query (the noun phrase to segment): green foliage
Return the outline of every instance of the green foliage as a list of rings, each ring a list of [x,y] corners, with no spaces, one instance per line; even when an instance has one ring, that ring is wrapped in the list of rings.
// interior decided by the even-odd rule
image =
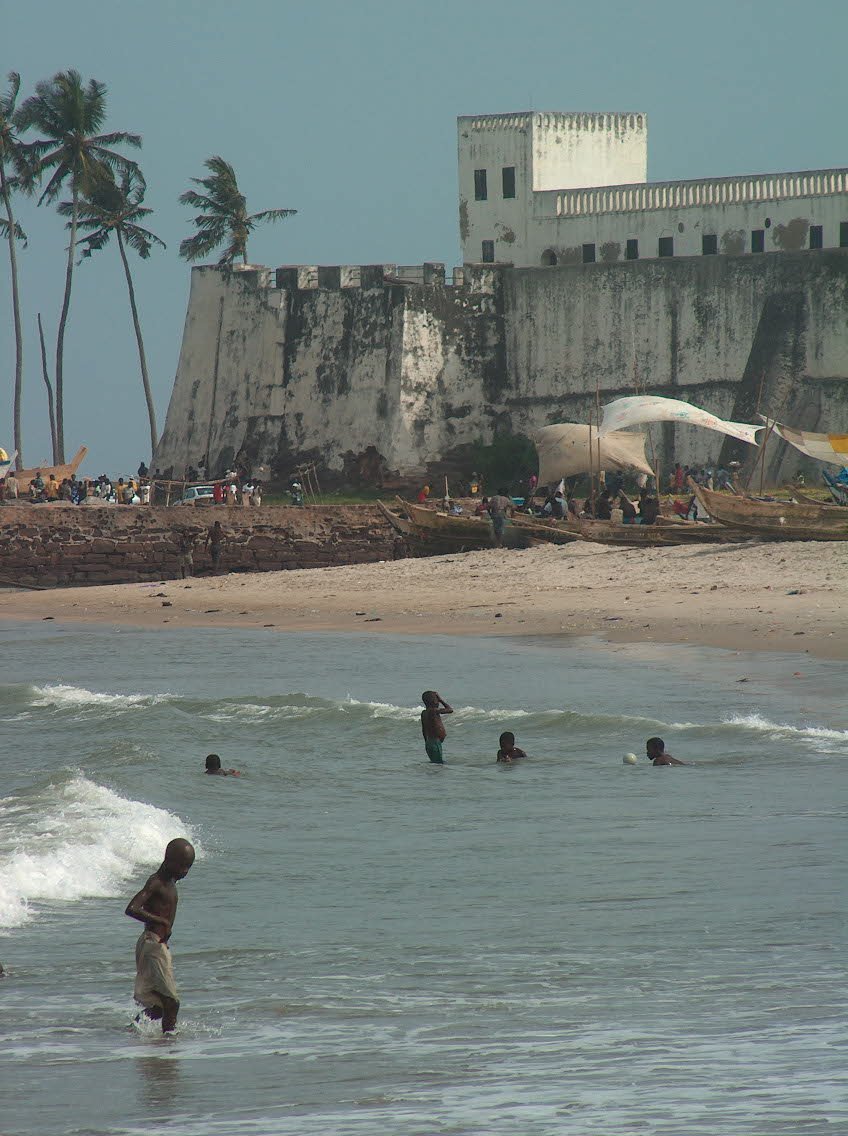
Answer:
[[[179,197],[180,202],[200,211],[192,220],[197,232],[180,243],[180,256],[191,262],[206,256],[222,244],[226,246],[219,260],[219,265],[230,265],[239,256],[247,264],[247,240],[257,223],[267,221],[275,222],[297,212],[291,209],[272,209],[248,215],[246,199],[239,189],[234,168],[220,156],[213,156],[203,164],[211,172],[209,177],[190,180],[203,189],[204,194],[190,188]]]
[[[154,245],[165,247],[164,241],[138,223],[152,214],[152,209],[142,206],[147,184],[138,168],[124,171],[119,185],[111,175],[96,183],[77,205],[77,224],[80,231],[90,234],[78,240],[84,258],[105,247],[113,235],[120,235],[125,244],[132,249],[143,259],[147,259]],[[73,202],[63,202],[57,207],[60,215],[71,218],[66,227],[71,228],[74,212]]]
[[[471,469],[482,476],[484,488],[487,493],[495,491],[501,486],[509,488],[518,487],[531,473],[538,472],[538,459],[535,447],[528,437],[520,434],[511,435],[497,435],[491,445],[484,445],[481,440],[472,445],[470,455]]]

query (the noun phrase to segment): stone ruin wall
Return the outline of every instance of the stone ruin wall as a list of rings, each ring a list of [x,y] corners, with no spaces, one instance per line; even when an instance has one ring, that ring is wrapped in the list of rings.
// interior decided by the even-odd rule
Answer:
[[[490,443],[498,433],[524,433],[555,421],[588,421],[599,395],[601,403],[638,391],[688,399],[721,416],[752,421],[758,406],[804,429],[848,432],[848,249],[752,256],[695,257],[544,268],[466,266],[457,285],[445,285],[436,265],[405,271],[389,266],[225,272],[216,268],[194,269],[186,328],[173,394],[155,465],[181,470],[207,453],[217,474],[241,452],[264,475],[286,476],[299,462],[316,460],[324,475],[348,481],[428,477],[461,466],[472,442]],[[652,446],[661,465],[752,459],[755,451],[710,432],[668,423],[653,428]],[[804,457],[773,437],[767,449],[766,476],[773,481],[783,480],[804,463]]]
[[[220,519],[224,536],[223,571],[264,571],[326,567],[393,559],[395,534],[379,511],[372,506],[227,508],[36,505],[17,504],[0,508],[0,575],[8,581],[43,586],[126,583],[179,578],[179,538],[186,532],[194,541],[194,573],[203,574],[211,571],[211,556],[202,546],[212,521]]]

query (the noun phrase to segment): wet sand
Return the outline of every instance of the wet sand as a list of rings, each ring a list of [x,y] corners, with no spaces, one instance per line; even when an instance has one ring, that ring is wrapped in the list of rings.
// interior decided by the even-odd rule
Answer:
[[[836,659],[848,658],[848,542],[790,542],[641,550],[585,544],[518,551],[496,550],[434,558],[299,571],[202,577],[184,581],[55,589],[43,592],[8,590],[0,594],[0,619],[78,621],[134,626],[274,628],[281,631],[382,631],[394,633],[534,636],[593,635],[612,641],[701,644],[739,650],[782,650]]]

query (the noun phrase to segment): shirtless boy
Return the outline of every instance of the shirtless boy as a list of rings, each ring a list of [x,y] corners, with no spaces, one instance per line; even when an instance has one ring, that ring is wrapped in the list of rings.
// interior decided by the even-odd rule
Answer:
[[[500,735],[499,742],[499,749],[497,753],[497,763],[510,763],[515,760],[528,757],[524,751],[516,746],[514,733],[510,732],[505,732]]]
[[[163,1033],[174,1031],[180,1003],[174,979],[173,966],[168,941],[171,935],[178,902],[176,883],[187,875],[194,861],[195,853],[193,846],[186,839],[178,838],[170,841],[166,848],[163,863],[128,904],[125,914],[144,923],[145,927],[136,944],[136,974],[134,997],[144,1008],[142,1014],[153,1020],[161,1020]]]
[[[647,756],[652,762],[654,766],[683,766],[689,764],[675,758],[665,750],[664,741],[660,738],[654,737],[647,740],[646,745]]]
[[[425,749],[431,763],[443,764],[443,743],[446,737],[446,731],[440,715],[453,713],[453,709],[434,691],[426,691],[421,695],[425,708],[421,715],[421,722],[422,732],[425,742]]]

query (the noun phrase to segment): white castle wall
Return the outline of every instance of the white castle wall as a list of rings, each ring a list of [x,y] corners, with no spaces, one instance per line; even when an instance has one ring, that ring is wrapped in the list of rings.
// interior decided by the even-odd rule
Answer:
[[[228,273],[214,267],[194,269],[182,351],[156,465],[180,472],[208,452],[213,472],[220,472],[240,452],[254,467],[265,465],[283,477],[300,461],[316,460],[324,473],[373,481],[379,473],[434,477],[445,463],[464,466],[468,445],[503,432],[526,433],[554,421],[586,421],[594,410],[597,384],[602,402],[637,390],[682,397],[725,417],[752,421],[758,406],[803,428],[848,432],[848,249],[763,256],[695,257],[525,269],[465,267],[466,284],[446,288],[428,265],[407,276],[435,283],[398,283],[396,266],[363,266],[358,270],[308,268]],[[709,432],[669,424],[654,430],[654,445],[662,463],[706,461],[754,453]],[[771,447],[770,474],[784,476],[797,468],[802,455],[782,445]]]

